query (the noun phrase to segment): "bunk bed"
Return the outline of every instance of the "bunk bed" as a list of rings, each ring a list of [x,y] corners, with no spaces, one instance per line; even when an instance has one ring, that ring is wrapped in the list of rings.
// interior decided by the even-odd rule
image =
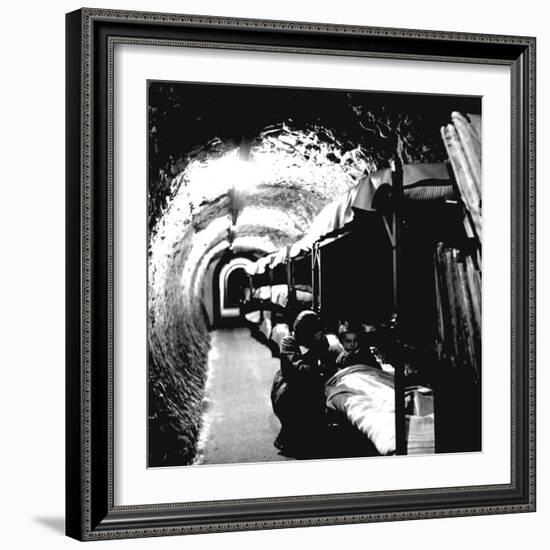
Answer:
[[[325,387],[328,408],[344,415],[348,421],[370,440],[380,455],[391,455],[396,453],[394,375],[386,371],[365,365],[352,365],[340,370],[327,381]],[[430,388],[419,386],[406,387],[405,394],[406,454],[430,454],[435,452],[433,393]]]
[[[255,320],[263,336],[275,351],[300,310],[311,307],[322,317],[330,330],[338,320],[365,312],[362,321],[372,324],[386,324],[387,347],[393,350],[390,373],[359,365],[346,368],[334,375],[326,384],[327,407],[338,412],[373,442],[380,454],[403,454],[481,450],[481,243],[480,158],[479,120],[474,124],[458,113],[452,113],[451,124],[441,130],[450,161],[436,164],[398,165],[371,173],[358,185],[324,208],[314,220],[308,233],[298,242],[256,262],[250,274],[251,298],[263,308]],[[423,384],[411,386],[404,371],[414,355]],[[308,300],[304,300],[300,292],[308,292]]]

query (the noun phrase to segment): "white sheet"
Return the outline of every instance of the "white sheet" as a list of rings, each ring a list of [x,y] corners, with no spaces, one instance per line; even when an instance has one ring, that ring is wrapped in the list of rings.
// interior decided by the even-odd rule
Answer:
[[[394,454],[396,449],[395,440],[395,417],[394,376],[379,369],[363,365],[354,365],[340,370],[328,380],[325,386],[328,407],[345,414],[350,421],[354,425],[370,439],[382,455]],[[427,454],[435,452],[434,431],[433,396],[428,388],[415,387],[405,390],[407,409],[410,414],[406,414],[407,454]]]

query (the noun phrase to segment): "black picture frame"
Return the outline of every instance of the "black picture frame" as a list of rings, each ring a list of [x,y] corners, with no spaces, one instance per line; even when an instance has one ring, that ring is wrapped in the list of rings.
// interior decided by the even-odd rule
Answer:
[[[90,540],[353,523],[535,511],[535,480],[535,38],[259,20],[88,9],[82,9],[66,15],[67,116],[66,137],[66,411],[66,534],[80,540]],[[175,504],[145,503],[136,506],[116,507],[113,500],[113,258],[113,234],[112,111],[113,43],[126,43],[181,45],[200,44],[205,47],[297,52],[504,65],[510,67],[512,82],[512,252],[512,337],[511,483],[502,485],[360,493],[222,501],[193,504]]]

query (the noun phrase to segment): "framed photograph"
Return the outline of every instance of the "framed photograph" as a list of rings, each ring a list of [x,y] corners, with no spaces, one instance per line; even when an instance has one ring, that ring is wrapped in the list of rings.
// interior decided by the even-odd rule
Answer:
[[[67,411],[66,532],[78,540],[92,540],[535,511],[535,38],[87,9],[67,14]]]

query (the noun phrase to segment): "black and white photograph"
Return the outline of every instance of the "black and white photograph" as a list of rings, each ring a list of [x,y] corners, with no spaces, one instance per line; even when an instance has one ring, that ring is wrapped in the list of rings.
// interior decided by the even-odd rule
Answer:
[[[535,0],[499,5],[467,0],[452,4],[435,0],[364,2],[209,0],[97,0],[52,2],[6,2],[2,38],[3,248],[2,547],[8,550],[74,550],[87,541],[112,550],[314,549],[537,550],[549,545],[550,493],[545,456],[550,458],[550,406],[544,392],[550,384],[550,264],[549,167],[544,158],[550,147],[550,29],[545,3]]]
[[[148,468],[355,458],[482,452],[482,212],[482,99],[476,96],[399,93],[381,88],[366,90],[328,89],[149,80],[147,84],[147,282],[148,382],[147,433]]]

